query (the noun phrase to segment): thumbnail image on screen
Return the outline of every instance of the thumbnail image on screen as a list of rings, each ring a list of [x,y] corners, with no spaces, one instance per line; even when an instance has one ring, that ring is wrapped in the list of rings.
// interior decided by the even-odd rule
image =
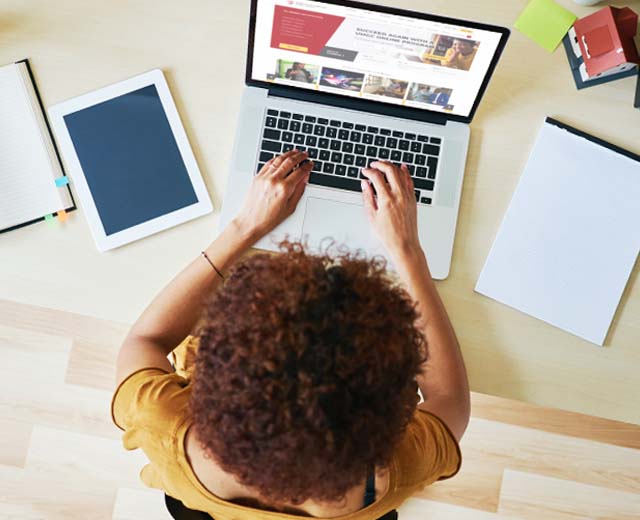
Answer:
[[[415,53],[405,54],[405,57],[410,61],[467,71],[471,68],[479,47],[479,42],[467,39],[458,38],[437,34],[432,34],[428,40],[428,45],[417,49]]]
[[[323,86],[358,92],[362,89],[363,82],[365,74],[361,73],[353,72],[339,69],[323,67],[320,79],[320,85]]]
[[[408,86],[408,82],[396,79],[375,75],[369,75],[366,80],[363,92],[369,94],[384,96],[399,99],[403,99]]]
[[[453,91],[452,89],[423,84],[413,84],[409,90],[406,100],[422,103],[441,106],[445,107],[449,105],[449,100]]]
[[[315,83],[319,75],[319,66],[311,64],[286,60],[277,60],[275,75],[276,78],[305,83]]]

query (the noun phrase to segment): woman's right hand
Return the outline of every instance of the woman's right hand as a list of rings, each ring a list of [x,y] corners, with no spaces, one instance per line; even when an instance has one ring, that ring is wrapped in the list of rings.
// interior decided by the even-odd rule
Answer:
[[[272,159],[267,162],[253,179],[241,210],[234,220],[241,234],[247,236],[252,243],[258,240],[269,233],[294,212],[303,194],[313,166],[312,162],[307,160],[309,154],[294,149]]]
[[[362,173],[368,180],[361,180],[364,203],[369,221],[391,257],[397,262],[405,255],[421,251],[418,234],[417,221],[417,206],[413,184],[406,164],[398,167],[387,161],[377,161],[370,164],[371,168],[363,168]]]

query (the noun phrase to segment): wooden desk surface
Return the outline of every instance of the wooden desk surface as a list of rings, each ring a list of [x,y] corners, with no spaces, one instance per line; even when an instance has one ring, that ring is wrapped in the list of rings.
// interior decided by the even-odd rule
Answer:
[[[244,75],[248,1],[194,0],[182,2],[142,0],[119,2],[4,0],[0,6],[0,65],[29,57],[46,106],[154,68],[163,68],[216,208],[214,214],[108,253],[98,254],[81,210],[70,215],[68,222],[54,229],[42,223],[0,236],[0,298],[131,323],[160,288],[214,237],[225,187]],[[632,109],[634,79],[627,79],[578,92],[575,88],[562,48],[551,55],[515,30],[472,125],[472,134],[451,275],[438,285],[459,335],[474,391],[640,424],[640,284],[636,265],[604,348],[599,348],[473,292],[473,288],[544,117],[550,115],[640,154],[640,110]],[[526,0],[469,2],[462,0],[430,0],[430,12],[512,26]],[[427,3],[418,0],[387,0],[400,8],[426,9]],[[596,10],[560,0],[561,4],[581,16]],[[640,13],[640,0],[628,0],[627,5]]]

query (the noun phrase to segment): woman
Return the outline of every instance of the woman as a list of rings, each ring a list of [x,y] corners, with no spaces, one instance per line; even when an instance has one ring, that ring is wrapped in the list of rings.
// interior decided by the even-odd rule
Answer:
[[[268,162],[254,178],[243,210],[218,238],[158,295],[131,329],[117,358],[118,386],[112,404],[114,422],[125,431],[122,441],[127,449],[143,448],[151,463],[140,474],[145,484],[161,489],[190,508],[206,512],[217,520],[313,517],[364,520],[380,518],[430,482],[455,475],[461,462],[458,444],[469,419],[469,388],[456,337],[429,273],[427,262],[418,242],[415,199],[408,171],[386,162],[375,162],[363,170],[363,202],[372,226],[392,260],[405,289],[388,282],[381,262],[344,255],[337,259],[309,255],[299,246],[289,245],[281,255],[260,254],[238,262],[247,249],[291,214],[303,194],[312,166],[305,153],[293,150]],[[174,371],[166,356],[181,344],[174,354],[178,372]],[[416,380],[425,399],[417,408]],[[196,337],[188,337],[200,317]],[[195,357],[195,373],[191,373],[191,356]]]
[[[446,52],[442,64],[448,67],[466,71],[470,69],[476,54],[477,50],[475,42],[462,39],[455,39],[451,47]]]
[[[305,68],[305,64],[298,62],[294,62],[291,68],[287,69],[285,75],[286,79],[308,83],[312,83],[314,79],[312,74]]]

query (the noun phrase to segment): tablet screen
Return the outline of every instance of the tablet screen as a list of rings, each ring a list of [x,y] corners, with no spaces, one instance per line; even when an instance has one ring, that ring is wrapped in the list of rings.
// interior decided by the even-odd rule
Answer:
[[[105,235],[110,235],[196,203],[198,199],[165,112],[155,85],[150,85],[64,116],[64,120],[105,231]]]

